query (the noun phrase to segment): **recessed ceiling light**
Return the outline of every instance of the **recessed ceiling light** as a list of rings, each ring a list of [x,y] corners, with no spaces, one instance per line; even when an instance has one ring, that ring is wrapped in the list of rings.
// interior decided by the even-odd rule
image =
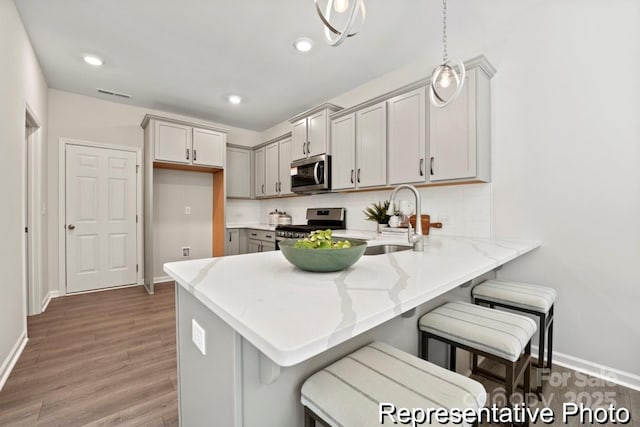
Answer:
[[[311,39],[303,37],[296,39],[295,43],[294,41],[294,46],[297,51],[304,53],[308,52],[312,49],[313,45],[313,43]]]
[[[229,95],[228,97],[228,101],[232,104],[236,105],[241,103],[242,101],[242,100],[241,96],[237,95]]]
[[[98,67],[103,65],[103,61],[100,57],[93,55],[84,55],[83,58],[86,63],[90,65]]]

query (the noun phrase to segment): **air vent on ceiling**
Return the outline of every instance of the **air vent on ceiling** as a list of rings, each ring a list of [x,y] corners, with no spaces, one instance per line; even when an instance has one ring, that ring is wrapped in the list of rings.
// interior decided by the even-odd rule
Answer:
[[[100,93],[112,96],[114,96],[126,99],[130,99],[131,97],[131,95],[120,93],[112,91],[99,88],[97,88],[97,91]]]

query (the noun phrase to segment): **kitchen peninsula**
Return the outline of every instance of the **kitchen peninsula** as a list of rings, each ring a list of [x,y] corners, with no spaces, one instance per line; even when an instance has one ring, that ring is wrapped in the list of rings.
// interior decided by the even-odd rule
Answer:
[[[538,247],[540,242],[431,236],[425,238],[425,252],[404,251],[390,254],[363,257],[353,267],[341,272],[320,274],[304,272],[294,267],[278,252],[271,252],[179,262],[165,264],[164,269],[178,284],[176,291],[178,334],[178,369],[181,424],[186,426],[215,425],[256,427],[261,426],[297,427],[302,424],[302,412],[299,397],[300,386],[307,377],[333,361],[374,340],[383,341],[416,355],[418,346],[417,319],[428,310],[448,299],[468,299],[468,290],[459,287]],[[386,243],[374,239],[369,245]],[[202,351],[195,345],[198,340]]]

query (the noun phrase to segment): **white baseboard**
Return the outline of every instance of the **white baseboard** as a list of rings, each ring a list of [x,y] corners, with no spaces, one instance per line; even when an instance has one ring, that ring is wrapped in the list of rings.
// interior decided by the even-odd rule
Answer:
[[[597,378],[629,388],[640,391],[640,376],[635,374],[623,371],[579,358],[554,351],[553,354],[553,363],[570,369],[584,373]],[[538,346],[532,346],[532,355],[537,356],[538,350]]]
[[[12,370],[17,362],[25,347],[27,343],[28,339],[26,329],[21,335],[9,354],[0,367],[0,391],[2,390]]]
[[[57,291],[50,291],[43,302],[41,308],[41,313],[45,312],[51,300],[51,299],[56,298],[60,296],[60,292],[56,290]]]
[[[166,282],[174,281],[171,277],[167,275],[167,276],[154,277],[154,284],[156,284]]]

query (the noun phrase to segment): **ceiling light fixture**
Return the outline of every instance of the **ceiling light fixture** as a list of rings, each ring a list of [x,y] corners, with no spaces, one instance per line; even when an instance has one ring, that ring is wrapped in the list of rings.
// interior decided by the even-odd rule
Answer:
[[[466,74],[463,62],[459,59],[449,59],[447,49],[447,0],[443,0],[443,35],[442,39],[443,45],[443,63],[434,69],[431,79],[429,93],[431,102],[434,106],[439,108],[444,107],[454,100],[460,93],[463,88]],[[451,90],[446,90],[454,82],[456,87]],[[449,97],[443,92],[452,92],[453,92]]]
[[[228,97],[228,101],[232,104],[237,105],[241,103],[242,101],[242,100],[241,96],[237,95],[229,95]]]
[[[316,9],[319,16],[325,27],[325,37],[329,45],[334,46],[340,45],[347,37],[351,37],[356,35],[358,31],[354,29],[354,25],[359,21],[361,27],[365,22],[366,12],[364,0],[327,0],[324,9],[324,14],[321,6],[322,0],[314,0]],[[332,12],[335,12],[334,16],[337,16],[337,22],[332,22]],[[342,23],[341,29],[338,29],[338,23]]]
[[[294,41],[294,46],[297,51],[304,53],[308,52],[312,49],[313,45],[313,43],[311,39],[303,37],[296,39],[295,43]]]
[[[97,67],[102,66],[104,62],[100,57],[93,55],[85,55],[84,54],[83,59],[87,64]]]

